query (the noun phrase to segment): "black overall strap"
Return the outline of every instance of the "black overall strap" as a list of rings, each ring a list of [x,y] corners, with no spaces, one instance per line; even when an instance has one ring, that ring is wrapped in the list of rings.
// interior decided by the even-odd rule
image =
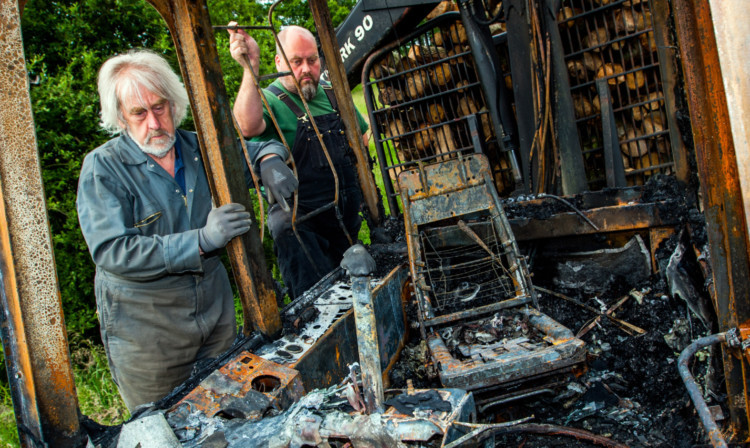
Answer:
[[[326,84],[320,83],[323,88],[328,98],[333,110],[337,112],[338,112],[338,106],[337,102],[332,86],[328,84]]]
[[[296,115],[298,119],[305,119],[306,115],[304,111],[290,98],[288,94],[282,91],[281,89],[274,85],[270,85],[266,90],[270,91],[272,93],[288,106],[290,110]]]

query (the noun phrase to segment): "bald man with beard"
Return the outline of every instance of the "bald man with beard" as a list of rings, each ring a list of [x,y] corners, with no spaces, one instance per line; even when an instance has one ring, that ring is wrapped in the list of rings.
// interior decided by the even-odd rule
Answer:
[[[276,70],[292,74],[276,79],[263,93],[272,111],[266,109],[254,84],[251,69],[257,77],[260,60],[259,48],[254,39],[243,30],[230,30],[230,51],[233,57],[243,68],[243,78],[234,106],[234,112],[244,136],[262,141],[279,138],[270,117],[271,112],[277,119],[286,140],[291,146],[299,177],[297,217],[303,216],[333,201],[336,192],[333,173],[303,106],[301,97],[305,99],[330,155],[339,181],[339,207],[345,227],[355,243],[361,224],[362,194],[357,176],[354,153],[348,143],[332,87],[321,80],[321,64],[314,35],[306,28],[290,26],[281,30],[278,37],[289,62],[288,66],[278,48],[275,57]],[[303,248],[293,231],[290,212],[275,203],[269,210],[268,224],[282,277],[293,299],[298,297],[325,275],[337,267],[350,244],[340,226],[332,208],[296,224],[297,232],[302,240]],[[278,176],[287,177],[292,174],[282,157],[270,155],[260,162],[261,177],[265,180]],[[368,125],[360,113],[356,113],[366,148]],[[301,91],[297,90],[293,77],[297,79]]]

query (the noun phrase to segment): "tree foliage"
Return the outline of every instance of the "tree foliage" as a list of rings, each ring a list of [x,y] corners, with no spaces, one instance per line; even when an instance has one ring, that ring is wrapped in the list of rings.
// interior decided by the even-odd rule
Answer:
[[[84,155],[110,138],[99,127],[99,107],[96,83],[98,69],[107,58],[135,47],[150,48],[162,54],[177,68],[175,52],[167,27],[155,9],[142,0],[59,0],[53,1],[29,0],[24,9],[22,27],[27,65],[32,86],[31,97],[58,275],[68,331],[80,334],[88,332],[96,327],[93,285],[95,269],[80,231],[75,203],[78,177]],[[232,20],[249,25],[266,25],[270,3],[208,0],[212,24],[223,25]],[[276,8],[274,19],[276,28],[293,23],[314,29],[309,9],[303,0],[291,0]],[[221,31],[216,34],[217,47],[230,99],[234,97],[239,86],[241,70],[228,53],[228,33]],[[273,36],[267,31],[252,32],[262,49],[262,73],[273,73]],[[335,25],[344,18],[353,4],[353,0],[338,2],[328,1]]]

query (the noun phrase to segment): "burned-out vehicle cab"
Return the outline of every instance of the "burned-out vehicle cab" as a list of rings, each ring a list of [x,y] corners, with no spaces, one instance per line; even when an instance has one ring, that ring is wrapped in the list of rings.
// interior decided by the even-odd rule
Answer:
[[[325,3],[310,0],[320,47],[353,151],[373,241],[368,247],[353,243],[341,266],[280,311],[257,228],[227,246],[245,316],[244,333],[223,356],[197,369],[191,378],[162,400],[140,407],[124,425],[109,429],[79,417],[62,322],[58,296],[38,293],[27,272],[51,265],[36,278],[55,278],[42,201],[30,201],[13,185],[20,183],[42,195],[38,172],[28,170],[37,155],[30,129],[0,127],[0,137],[9,144],[0,159],[2,209],[4,341],[21,441],[26,446],[263,446],[382,447],[535,446],[586,444],[606,446],[685,446],[707,441],[716,446],[748,439],[747,389],[750,256],[745,207],[747,134],[743,125],[748,93],[746,66],[731,43],[749,13],[739,1],[636,0],[488,1],[360,0],[335,33]],[[211,24],[204,1],[151,0],[173,33],[215,201],[249,203],[237,153],[222,149],[235,135],[212,32],[228,27]],[[361,145],[349,89],[361,83],[374,143],[373,154]],[[22,68],[11,65],[0,71],[10,81],[0,87],[31,116]],[[18,8],[0,11],[14,32],[1,34],[3,60],[21,53]],[[23,222],[26,213],[41,219]]]

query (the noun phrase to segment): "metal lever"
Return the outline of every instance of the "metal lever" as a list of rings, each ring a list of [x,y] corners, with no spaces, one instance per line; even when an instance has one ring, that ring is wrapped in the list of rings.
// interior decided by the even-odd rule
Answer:
[[[365,406],[368,413],[381,413],[384,397],[377,328],[370,286],[370,277],[376,266],[374,260],[362,245],[357,244],[352,246],[345,252],[340,266],[350,275],[353,300],[353,307],[355,318],[357,339],[362,378]]]

